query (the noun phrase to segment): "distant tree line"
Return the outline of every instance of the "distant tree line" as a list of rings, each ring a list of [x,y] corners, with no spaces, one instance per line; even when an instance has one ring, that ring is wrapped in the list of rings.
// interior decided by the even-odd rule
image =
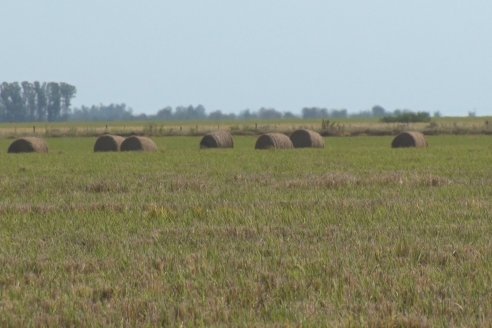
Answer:
[[[126,106],[123,102],[122,104],[96,105],[90,106],[92,107],[83,106],[80,108],[75,108],[72,114],[67,118],[71,121],[123,121],[136,120],[137,116],[133,115],[132,109]]]
[[[385,116],[380,120],[383,122],[388,123],[397,122],[401,123],[424,122],[429,122],[431,121],[431,117],[429,113],[427,112],[418,112],[416,113],[408,111],[396,111],[392,114],[394,115]]]
[[[407,110],[396,110],[392,112],[387,111],[380,105],[373,106],[372,109],[349,115],[347,109],[329,109],[321,107],[303,107],[299,116],[290,112],[282,112],[273,108],[263,107],[255,111],[246,109],[237,114],[233,113],[225,113],[220,110],[215,110],[208,113],[203,105],[178,106],[174,108],[168,106],[161,109],[155,114],[151,115],[142,114],[134,115],[132,109],[124,104],[94,105],[90,107],[84,106],[72,109],[71,102],[77,91],[74,86],[64,82],[3,82],[0,86],[0,122],[71,121],[116,121],[139,120],[174,120],[178,121],[189,120],[240,120],[291,119],[299,118],[308,119],[334,119],[357,118],[377,118],[384,122],[429,122],[432,116],[426,112],[414,112]],[[440,116],[439,112],[435,112],[434,117]]]
[[[179,106],[174,109],[171,107],[166,107],[158,111],[156,115],[151,117],[156,119],[165,120],[185,120],[189,119],[194,120],[201,120],[205,119],[216,120],[226,120],[245,119],[249,120],[254,119],[283,119],[294,118],[298,117],[289,112],[281,112],[271,108],[261,108],[257,111],[252,111],[249,109],[245,109],[238,114],[232,113],[224,113],[220,110],[211,111],[208,115],[204,106],[202,105],[195,106],[189,105],[191,106]]]
[[[232,113],[224,113],[220,110],[216,110],[208,113],[203,105],[178,106],[174,108],[168,106],[160,110],[155,114],[151,115],[143,114],[134,115],[132,108],[128,107],[124,104],[94,105],[90,107],[84,106],[74,109],[72,114],[67,118],[72,121],[113,121],[136,120],[151,120],[174,121],[197,120],[228,120],[245,119],[249,120],[258,119],[279,119],[300,118],[289,112],[281,112],[271,108],[261,108],[257,111],[252,111],[248,109],[242,111],[238,114]]]
[[[76,88],[68,83],[60,82],[29,82],[25,81],[20,83],[16,82],[9,83],[4,81],[0,86],[0,121],[5,122],[23,122],[46,121],[62,121],[67,119],[71,113],[71,100],[76,96]]]
[[[307,107],[303,108],[299,116],[291,112],[282,112],[272,108],[263,107],[255,111],[248,109],[243,110],[239,114],[231,113],[224,113],[220,110],[213,111],[207,114],[202,104],[195,107],[191,106],[179,106],[174,109],[171,107],[166,107],[158,111],[155,116],[148,116],[152,118],[166,120],[184,120],[188,119],[197,120],[201,119],[222,120],[244,119],[248,120],[257,119],[294,119],[298,118],[309,119],[319,119],[361,117],[380,117],[376,107],[376,112],[377,116],[370,112],[349,115],[347,109],[330,109],[315,107]],[[382,107],[378,106],[384,111]]]

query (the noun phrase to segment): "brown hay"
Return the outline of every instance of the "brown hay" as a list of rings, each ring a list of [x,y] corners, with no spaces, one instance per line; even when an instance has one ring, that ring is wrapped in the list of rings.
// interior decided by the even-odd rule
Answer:
[[[94,152],[120,151],[121,145],[125,139],[124,137],[113,135],[106,134],[98,137],[94,145]]]
[[[48,147],[46,143],[43,139],[35,137],[26,137],[17,139],[10,145],[8,149],[8,153],[27,153],[31,152],[44,153],[48,153]]]
[[[255,149],[288,149],[293,148],[292,142],[288,136],[284,134],[278,133],[268,133],[260,136],[257,140],[255,145]]]
[[[295,148],[303,148],[307,147],[318,148],[324,148],[325,143],[323,137],[318,133],[314,131],[306,129],[299,129],[294,131],[290,137],[291,140]]]
[[[232,135],[227,131],[217,131],[205,135],[201,140],[200,144],[200,148],[233,148],[234,144]]]
[[[423,148],[428,146],[428,144],[426,140],[424,135],[422,133],[413,131],[414,132],[403,132],[401,133],[393,139],[391,146],[392,148],[411,147]]]
[[[138,136],[130,136],[123,141],[120,148],[121,151],[140,151],[153,152],[157,151],[157,147],[155,143],[150,139],[146,137]]]

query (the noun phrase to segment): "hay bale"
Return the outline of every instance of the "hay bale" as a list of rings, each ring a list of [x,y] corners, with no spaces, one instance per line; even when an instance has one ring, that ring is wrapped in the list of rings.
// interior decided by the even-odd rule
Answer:
[[[234,144],[232,135],[227,131],[215,131],[217,132],[212,132],[205,135],[201,140],[200,144],[200,148],[233,148]]]
[[[393,139],[391,146],[392,148],[411,147],[416,147],[421,148],[429,146],[424,136],[421,132],[412,132],[403,132],[401,133]]]
[[[98,137],[94,145],[94,152],[120,151],[121,145],[125,139],[124,137],[114,135],[106,134]]]
[[[11,144],[8,149],[8,153],[28,153],[32,152],[43,153],[48,153],[48,148],[47,143],[43,139],[35,137],[26,137],[17,139],[13,142]]]
[[[260,136],[257,140],[255,145],[255,149],[289,149],[294,148],[291,139],[287,135],[279,133],[268,133]]]
[[[155,143],[149,138],[141,136],[130,136],[123,141],[120,148],[121,151],[140,151],[153,152],[157,151],[157,147]]]
[[[323,137],[318,133],[314,131],[306,129],[299,129],[294,131],[290,137],[291,140],[295,148],[304,148],[308,147],[317,148],[324,148],[325,143]]]

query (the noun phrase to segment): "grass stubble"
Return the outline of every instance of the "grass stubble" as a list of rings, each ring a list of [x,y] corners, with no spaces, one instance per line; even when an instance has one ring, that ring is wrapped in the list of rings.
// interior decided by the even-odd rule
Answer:
[[[91,138],[67,138],[49,139],[51,154],[0,155],[0,326],[208,326],[212,325],[257,326],[284,325],[321,326],[481,326],[492,321],[492,247],[491,243],[492,145],[490,137],[429,137],[429,149],[390,149],[391,137],[328,138],[325,149],[303,149],[261,152],[253,149],[254,137],[237,137],[234,150],[199,151],[197,137],[155,138],[159,151],[151,154],[93,154]],[[1,140],[4,149],[9,140]]]

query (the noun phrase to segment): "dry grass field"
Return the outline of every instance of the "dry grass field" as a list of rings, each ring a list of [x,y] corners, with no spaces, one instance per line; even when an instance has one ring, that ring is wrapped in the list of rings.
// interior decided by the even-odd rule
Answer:
[[[424,132],[429,135],[469,135],[492,134],[492,117],[444,117],[440,118],[433,118],[431,122],[423,123],[382,123],[377,118],[357,119],[332,119],[323,121],[319,119],[249,120],[216,121],[212,120],[194,121],[134,121],[112,122],[99,122],[83,123],[79,122],[5,123],[0,124],[0,137],[10,138],[22,136],[29,136],[35,134],[41,137],[93,137],[105,133],[124,135],[141,134],[151,136],[201,136],[206,133],[220,129],[230,130],[233,135],[258,135],[262,133],[273,132],[292,133],[295,129],[306,128],[320,132],[326,136],[373,136],[394,135],[402,131],[411,130]]]
[[[92,153],[96,137],[48,138],[49,154],[6,154],[12,139],[0,138],[0,210],[0,326],[357,326],[390,327],[485,326],[492,321],[492,136],[428,136],[428,149],[390,149],[392,137],[326,137],[324,149],[254,150],[255,136],[236,136],[234,149],[199,150],[200,137],[154,137],[158,152]]]

